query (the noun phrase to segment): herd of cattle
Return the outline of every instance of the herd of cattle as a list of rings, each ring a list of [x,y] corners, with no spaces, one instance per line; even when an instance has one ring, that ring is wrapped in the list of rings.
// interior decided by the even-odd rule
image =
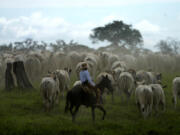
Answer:
[[[144,117],[149,116],[152,112],[153,107],[157,113],[161,104],[163,110],[165,110],[165,94],[163,88],[166,86],[161,83],[162,73],[154,72],[150,69],[146,71],[144,70],[135,70],[131,64],[135,65],[136,61],[136,58],[131,56],[121,56],[107,52],[90,52],[80,53],[73,51],[68,53],[60,52],[53,53],[49,51],[43,51],[39,52],[29,52],[25,53],[20,52],[12,53],[4,53],[0,55],[0,85],[4,80],[4,73],[6,68],[6,64],[16,61],[23,61],[24,63],[26,72],[29,78],[32,83],[41,81],[40,88],[44,103],[46,108],[51,108],[54,104],[59,102],[58,98],[61,93],[64,97],[64,92],[70,89],[71,84],[73,84],[72,86],[80,85],[79,77],[79,73],[81,69],[81,66],[85,61],[88,65],[88,69],[93,79],[96,83],[100,82],[103,76],[108,76],[115,91],[119,92],[122,100],[124,103],[124,96],[126,97],[127,103],[134,92],[135,94],[135,101],[140,111]],[[172,88],[174,106],[176,107],[177,101],[177,97],[180,96],[180,77],[176,77],[173,81],[173,90]],[[110,92],[112,93],[112,101],[114,97],[114,92]]]

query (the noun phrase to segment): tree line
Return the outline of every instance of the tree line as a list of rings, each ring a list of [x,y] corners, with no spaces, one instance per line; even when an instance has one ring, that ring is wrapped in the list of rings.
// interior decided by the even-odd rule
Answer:
[[[143,48],[144,43],[143,42],[143,38],[139,30],[135,29],[132,25],[124,23],[123,21],[116,21],[116,20],[112,22],[99,27],[92,29],[92,33],[89,36],[89,37],[93,44],[100,42],[108,41],[109,42],[111,46],[115,46],[124,47],[132,49],[137,48]],[[33,50],[46,50],[49,48],[53,51],[63,50],[67,48],[67,46],[86,46],[81,44],[80,44],[72,40],[68,43],[63,40],[58,40],[54,43],[48,43],[43,41],[39,42],[34,40],[30,38],[28,38],[23,41],[6,44],[1,44],[0,47],[0,52],[5,51],[11,51],[18,50],[22,51]],[[180,53],[180,41],[176,39],[172,38],[166,38],[168,39],[161,40],[153,47],[156,47],[161,53],[166,54],[175,55]]]

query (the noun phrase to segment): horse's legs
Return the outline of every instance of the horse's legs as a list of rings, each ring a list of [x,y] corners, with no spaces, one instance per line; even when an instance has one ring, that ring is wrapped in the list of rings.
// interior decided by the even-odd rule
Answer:
[[[71,103],[70,108],[70,112],[73,117],[73,107],[74,107]]]
[[[95,106],[103,112],[103,115],[102,120],[104,120],[106,113],[106,112],[103,106],[101,105],[97,105]]]
[[[75,110],[72,114],[72,121],[75,122],[75,118],[76,114],[77,113],[79,109],[79,106],[80,105],[76,106]]]
[[[100,96],[100,103],[103,104],[104,104],[104,101],[102,96]]]
[[[92,115],[93,123],[95,120],[95,107],[91,107]]]

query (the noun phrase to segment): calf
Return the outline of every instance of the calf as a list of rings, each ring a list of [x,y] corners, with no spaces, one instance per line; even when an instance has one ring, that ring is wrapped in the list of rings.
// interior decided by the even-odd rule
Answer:
[[[56,75],[51,75],[53,76],[47,77],[42,78],[42,80],[40,86],[40,90],[42,94],[43,98],[43,100],[45,107],[46,111],[49,111],[53,106],[55,102],[58,103],[59,86],[59,81]]]

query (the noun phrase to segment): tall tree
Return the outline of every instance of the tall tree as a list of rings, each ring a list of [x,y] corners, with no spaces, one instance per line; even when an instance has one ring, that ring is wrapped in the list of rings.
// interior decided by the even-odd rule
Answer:
[[[164,54],[168,54],[172,55],[175,54],[175,55],[180,53],[180,41],[177,40],[172,38],[169,38],[165,40],[161,40],[154,46],[157,47],[160,51],[160,52]]]
[[[114,22],[104,25],[106,26],[101,27],[97,27],[92,30],[93,32],[94,33],[90,34],[90,38],[92,41],[92,43],[97,43],[99,41],[108,41],[113,45],[119,46],[118,45],[122,46],[135,47],[139,45],[140,46],[142,46],[143,40],[141,33],[136,29],[134,29],[133,30],[132,25],[125,24],[123,21],[112,21]]]

